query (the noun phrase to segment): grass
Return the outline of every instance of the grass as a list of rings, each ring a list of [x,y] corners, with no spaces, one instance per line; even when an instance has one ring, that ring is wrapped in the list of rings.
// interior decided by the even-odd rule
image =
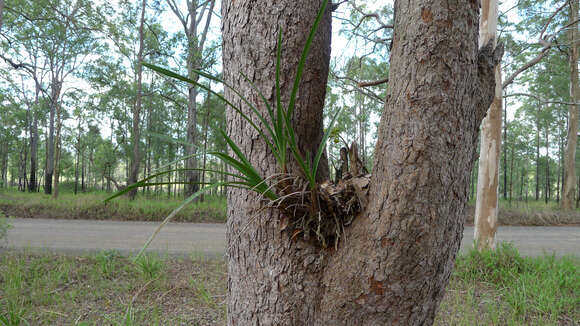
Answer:
[[[576,258],[567,257],[560,259],[550,256],[533,258],[520,256],[516,249],[506,244],[501,244],[496,251],[479,252],[473,251],[458,257],[455,268],[435,325],[577,325],[580,321],[580,261]]]
[[[1,241],[6,237],[8,230],[12,227],[8,219],[1,210],[0,213],[0,241]]]
[[[183,198],[168,198],[164,196],[148,198],[144,196],[139,196],[133,201],[123,198],[105,203],[104,201],[110,194],[102,192],[71,194],[73,193],[63,193],[55,200],[48,196],[41,193],[25,193],[14,191],[2,191],[0,195],[0,211],[9,216],[28,218],[91,219],[100,220],[104,219],[115,220],[161,221],[172,211],[183,202]],[[226,210],[226,203],[224,198],[206,196],[206,200],[201,203],[197,203],[184,207],[175,217],[172,221],[187,222],[214,222],[218,223],[225,222]]]
[[[182,203],[183,199],[168,199],[163,196],[159,198],[147,198],[140,195],[134,202],[122,197],[106,203],[102,202],[111,194],[102,192],[82,193],[75,195],[68,193],[61,194],[58,199],[54,200],[44,194],[36,193],[32,194],[5,190],[0,193],[0,214],[3,212],[7,216],[30,218],[93,219],[98,220],[106,219],[115,220],[161,221],[176,207]],[[501,225],[561,225],[580,224],[580,210],[565,212],[559,209],[556,202],[551,202],[547,205],[542,201],[517,202],[500,201],[500,209],[498,218]],[[206,202],[189,205],[178,212],[173,221],[182,222],[208,222],[223,223],[226,219],[226,198],[206,196]],[[467,223],[473,223],[474,206],[472,202],[466,213]],[[0,238],[1,239],[5,219],[0,215]]]
[[[225,320],[224,300],[226,281],[223,261],[192,258],[174,258],[144,255],[141,262],[133,263],[131,259],[110,251],[90,256],[76,257],[6,251],[0,254],[0,325],[207,325],[223,325]],[[195,286],[192,282],[193,277],[197,282]]]
[[[209,259],[197,254],[187,258],[174,258],[159,256],[143,256],[143,262],[135,263],[111,250],[89,256],[77,257],[5,251],[0,254],[0,325],[53,325],[57,324],[98,325],[220,325],[225,324],[226,269],[223,260]],[[513,247],[501,244],[497,251],[480,253],[473,251],[458,257],[456,266],[436,320],[435,325],[576,325],[580,320],[580,261],[576,258],[557,259],[552,256],[533,258],[521,257]]]
[[[559,208],[559,204],[555,201],[551,201],[546,204],[542,201],[515,201],[510,202],[506,200],[499,200],[499,206],[498,217],[499,225],[514,225],[537,226],[577,225],[580,225],[580,209],[576,209],[571,211],[563,211]],[[470,201],[466,210],[466,223],[473,224],[475,208],[475,201]]]

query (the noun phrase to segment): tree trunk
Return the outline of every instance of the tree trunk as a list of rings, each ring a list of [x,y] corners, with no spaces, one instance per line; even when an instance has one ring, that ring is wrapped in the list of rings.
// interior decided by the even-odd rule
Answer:
[[[84,192],[86,191],[85,174],[85,165],[86,161],[85,158],[84,151],[81,151],[80,156],[81,154],[81,191]]]
[[[198,26],[208,4],[204,5],[202,11],[198,14],[198,0],[187,0],[188,15],[184,16],[177,8],[174,0],[167,0],[169,5],[182,24],[188,41],[187,64],[188,78],[198,82],[199,76],[194,70],[201,70],[202,58],[202,54],[210,23],[213,16],[213,9],[215,4],[215,0],[210,0],[209,4],[209,8],[203,31],[198,36]],[[185,161],[185,179],[187,183],[185,186],[185,196],[188,197],[199,190],[199,173],[196,169],[197,163],[196,151],[197,141],[197,87],[190,84],[188,92],[187,140],[187,145],[185,148],[185,155],[189,157]]]
[[[81,139],[80,118],[78,122],[77,129],[79,134],[78,135],[76,149],[75,171],[74,192],[75,196],[78,192],[79,171],[80,152],[81,140]]]
[[[151,174],[151,160],[152,156],[151,149],[151,144],[152,138],[151,140],[152,122],[152,105],[147,106],[147,132],[148,130],[145,147],[145,152],[146,158],[144,162],[143,173],[144,177],[149,177]],[[142,190],[143,195],[146,191],[149,196],[152,187],[143,187]],[[154,187],[157,189],[157,186]]]
[[[512,145],[511,152],[510,172],[509,191],[509,200],[511,204],[511,202],[513,198],[513,191],[512,193],[513,185],[513,181],[514,163],[514,145]],[[506,172],[507,174],[507,169]]]
[[[535,200],[538,201],[539,199],[540,177],[539,179],[540,164],[539,160],[540,154],[540,117],[539,117],[541,105],[538,102],[538,105],[536,113],[536,172],[535,179],[536,183],[535,194]]]
[[[52,194],[52,182],[54,170],[54,150],[55,124],[55,120],[57,101],[60,95],[60,88],[58,83],[53,79],[51,86],[51,95],[49,103],[50,108],[49,119],[48,139],[47,144],[46,158],[45,183],[45,188],[44,190],[45,194]]]
[[[206,113],[204,117],[203,124],[203,132],[204,136],[203,143],[203,161],[202,165],[201,184],[204,185],[206,181],[206,168],[207,158],[206,151],[207,153],[208,132],[208,128],[210,112],[211,108],[209,106],[209,98],[210,100],[209,93],[206,100],[208,104],[206,108]],[[203,202],[205,198],[203,193],[200,197],[200,202]]]
[[[501,127],[502,105],[501,68],[499,64],[495,68],[495,92],[494,99],[481,126],[480,154],[479,161],[476,206],[474,220],[474,239],[479,250],[495,247],[495,235],[497,228],[499,177],[499,168],[501,148]],[[479,43],[480,47],[486,44],[492,39],[495,43],[497,20],[498,0],[483,0],[481,5],[482,13],[480,20]]]
[[[140,151],[139,147],[140,141],[140,115],[142,107],[142,70],[144,46],[144,29],[146,5],[146,0],[143,0],[141,14],[139,30],[139,48],[137,58],[137,71],[136,73],[137,77],[136,84],[137,88],[135,104],[133,108],[132,127],[132,137],[133,147],[131,167],[128,181],[128,185],[131,185],[137,182],[140,163]],[[130,199],[133,200],[137,193],[137,188],[133,188],[128,194]]]
[[[548,202],[551,196],[550,191],[551,191],[550,178],[550,170],[549,166],[550,161],[549,152],[549,124],[547,120],[546,122],[545,136],[546,138],[546,163],[545,190],[544,196],[545,200],[545,204],[548,204]]]
[[[52,194],[53,198],[57,198],[59,193],[58,192],[58,188],[60,181],[60,167],[61,145],[61,136],[62,124],[61,109],[60,103],[56,103],[56,135],[54,145],[54,165],[53,163],[54,171],[54,186]]]
[[[578,175],[578,181],[577,188],[579,191],[577,192],[576,203],[576,208],[579,208],[580,206],[580,173],[576,174]]]
[[[507,98],[504,99],[503,116],[503,170],[504,174],[503,191],[503,197],[505,201],[507,198],[507,126]]]
[[[568,122],[567,143],[564,162],[564,170],[565,174],[563,182],[563,188],[561,208],[564,210],[572,210],[574,201],[575,191],[574,187],[576,178],[575,158],[576,154],[578,127],[578,105],[570,105],[568,113]],[[572,44],[569,52],[570,74],[570,92],[572,101],[576,103],[580,102],[580,90],[578,74],[578,42],[579,36],[577,24],[570,28],[569,33]],[[571,8],[569,22],[575,22],[578,18],[579,0],[570,0]]]
[[[244,190],[229,189],[227,229],[228,281],[228,325],[408,325],[431,324],[448,282],[463,230],[463,215],[467,197],[470,171],[473,166],[478,127],[494,97],[494,70],[500,51],[491,59],[492,46],[485,46],[478,56],[477,35],[479,2],[460,3],[429,0],[408,1],[396,1],[395,37],[393,43],[387,100],[381,120],[368,208],[345,231],[344,237],[337,249],[322,249],[301,240],[293,241],[287,231],[280,232],[279,213],[271,210],[261,210],[258,195]],[[222,4],[224,80],[255,103],[261,103],[259,96],[239,73],[243,72],[253,81],[272,105],[275,101],[274,82],[277,32],[283,26],[281,73],[282,101],[287,103],[300,52],[321,2],[286,0],[274,2],[258,2],[247,0],[225,0]],[[303,153],[315,153],[322,136],[322,114],[330,54],[331,16],[328,10],[320,25],[304,70],[293,121],[299,146]],[[240,116],[227,110],[228,132],[262,175],[269,176],[278,172],[274,158],[257,135]],[[228,89],[224,95],[249,115],[251,111]],[[328,178],[327,161],[317,177],[321,180]],[[264,115],[265,105],[257,105]]]
[[[29,188],[29,192],[36,192],[38,187],[37,175],[38,163],[37,155],[38,151],[38,142],[39,138],[38,129],[38,115],[37,111],[38,107],[40,89],[37,83],[35,90],[35,97],[34,108],[32,111],[32,121],[30,133],[30,169]]]
[[[521,170],[520,187],[519,201],[522,201],[523,199],[523,190],[524,182],[525,168],[522,168]]]

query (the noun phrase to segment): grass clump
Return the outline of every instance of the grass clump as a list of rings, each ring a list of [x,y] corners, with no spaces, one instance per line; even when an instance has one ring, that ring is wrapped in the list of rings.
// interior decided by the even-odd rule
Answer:
[[[512,245],[502,242],[497,249],[480,252],[473,250],[466,254],[458,257],[445,300],[441,307],[442,312],[449,313],[452,318],[447,318],[444,313],[439,314],[439,324],[451,324],[520,325],[524,324],[539,325],[575,325],[574,322],[580,321],[580,262],[577,258],[569,257],[558,259],[553,256],[533,257],[522,257]],[[464,319],[458,319],[456,315],[462,315]]]
[[[572,225],[580,225],[580,208],[568,211],[559,209],[559,202],[551,201],[547,204],[543,201],[534,201],[536,200],[522,201],[517,200],[509,201],[503,200],[499,200],[498,221],[498,225],[531,226],[549,226]],[[470,224],[474,224],[475,205],[475,201],[471,200],[466,211],[466,223]]]
[[[136,267],[140,274],[148,280],[156,279],[156,278],[160,277],[163,272],[164,267],[164,263],[157,255],[153,254],[145,254],[137,257],[134,261]]]
[[[215,296],[225,297],[226,283],[223,261],[211,259],[195,260],[188,258],[151,258],[142,270],[129,259],[112,252],[102,252],[94,255],[73,257],[50,254],[35,254],[8,250],[0,253],[0,325],[221,325],[225,324],[225,309],[222,300],[212,300]],[[204,288],[212,304],[204,304],[199,297],[199,287]],[[204,275],[198,278],[198,288],[189,282],[191,275]],[[107,266],[104,274],[103,263]]]
[[[0,256],[0,325],[223,325],[226,319],[225,302],[227,283],[225,261],[194,256],[190,258],[155,258],[163,267],[161,272],[145,275],[129,258],[106,252],[88,256],[74,257],[49,254],[43,255],[5,251]],[[580,319],[580,260],[571,257],[559,259],[549,256],[532,258],[522,257],[510,245],[502,245],[494,252],[470,252],[459,257],[435,321],[436,325],[575,325]],[[102,273],[103,259],[109,264],[110,274]],[[150,275],[158,275],[152,280]]]
[[[0,210],[0,241],[4,239],[6,237],[8,230],[12,227],[8,220],[8,219]]]

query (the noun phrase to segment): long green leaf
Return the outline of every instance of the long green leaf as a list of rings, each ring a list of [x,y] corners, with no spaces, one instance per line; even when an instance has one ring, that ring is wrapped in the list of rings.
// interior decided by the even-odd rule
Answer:
[[[203,169],[189,168],[181,168],[177,169],[173,169],[167,170],[161,172],[155,173],[131,185],[129,185],[125,188],[115,193],[103,201],[107,202],[122,195],[127,193],[133,189],[147,186],[147,181],[157,177],[165,175],[169,173],[176,172],[195,170],[196,171],[203,171]],[[244,176],[239,175],[227,172],[217,171],[219,170],[206,169],[205,171],[224,174],[230,176],[244,180]],[[189,182],[184,183],[188,184]]]
[[[232,108],[257,131],[267,144],[273,152],[275,149],[269,140],[258,126],[254,123],[252,119],[242,112],[239,108],[229,101],[222,95],[212,90],[208,87],[200,83],[161,67],[147,63],[142,64],[147,67],[164,75],[189,83],[201,88],[213,94],[221,100]],[[254,106],[252,105],[240,94],[240,96],[244,102],[246,102],[268,130],[271,135],[273,132],[269,126],[267,122]],[[196,70],[196,74],[197,73],[204,76],[212,76]],[[222,81],[214,77],[213,76],[211,80]]]
[[[330,135],[333,127],[341,110],[339,108],[332,118],[322,139],[313,163],[312,173],[314,178],[316,177],[317,170],[319,163],[321,157],[326,147],[327,142]]]
[[[318,12],[317,16],[311,29],[308,37],[302,52],[300,60],[298,64],[297,71],[291,94],[287,111],[288,116],[292,117],[293,112],[296,98],[304,67],[312,42],[314,38],[320,22],[325,12],[328,1],[324,0],[321,7]]]
[[[282,172],[286,173],[286,162],[287,134],[284,128],[286,115],[283,108],[281,100],[280,72],[281,52],[282,34],[282,30],[280,27],[278,38],[276,54],[275,80],[276,104],[276,122],[272,121],[275,127],[276,132],[279,136],[278,146],[280,149],[280,155],[282,158],[280,162]]]

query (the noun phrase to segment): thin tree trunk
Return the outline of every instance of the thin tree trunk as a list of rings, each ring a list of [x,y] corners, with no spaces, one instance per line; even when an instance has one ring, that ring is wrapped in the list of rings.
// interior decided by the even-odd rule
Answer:
[[[557,179],[556,196],[556,201],[559,205],[560,203],[560,195],[561,179],[563,182],[563,168],[562,164],[563,148],[563,141],[561,132],[558,132],[558,162],[556,175]]]
[[[204,139],[203,142],[203,160],[201,180],[201,184],[203,185],[205,184],[206,168],[206,161],[207,157],[206,153],[207,151],[208,131],[209,117],[210,115],[209,98],[210,100],[209,93],[205,101],[209,104],[206,108],[206,113],[204,117],[203,126]],[[203,193],[200,197],[200,202],[204,202],[205,197]]]
[[[578,113],[579,115],[578,105],[569,105],[568,120],[567,143],[564,162],[564,170],[565,174],[563,182],[563,188],[561,208],[565,210],[571,210],[573,207],[573,203],[575,192],[574,186],[576,177],[575,158],[576,155],[578,127]],[[569,38],[573,41],[569,51],[570,77],[570,93],[572,101],[576,103],[580,102],[580,90],[578,72],[578,45],[579,35],[577,25],[574,25],[569,31]],[[569,22],[575,22],[578,20],[579,0],[570,0],[571,8]]]
[[[186,169],[185,173],[187,185],[185,187],[185,196],[188,197],[199,190],[199,172],[195,170],[197,166],[196,148],[197,144],[197,87],[194,85],[189,85],[188,96],[187,136],[187,145],[185,148],[185,155],[190,156],[185,162]],[[194,69],[199,69],[199,63],[201,59],[198,46],[197,25],[197,4],[197,0],[187,1],[190,23],[187,29],[186,34],[188,41],[187,69],[189,78],[195,81],[199,79],[198,74],[194,72]]]
[[[503,170],[504,174],[503,195],[504,200],[508,199],[507,198],[507,143],[507,98],[504,98],[503,124],[503,166],[504,166]]]
[[[539,159],[540,157],[540,117],[539,117],[541,105],[538,102],[538,106],[536,114],[536,172],[535,179],[536,183],[535,196],[535,200],[537,201],[539,200],[540,178],[539,179],[540,163]]]
[[[478,174],[476,207],[474,221],[474,240],[479,250],[495,247],[495,235],[497,228],[499,177],[499,169],[501,148],[502,100],[501,68],[499,64],[495,68],[495,95],[487,114],[482,123],[481,128],[480,151]],[[496,0],[484,0],[481,5],[482,11],[480,19],[479,46],[485,46],[490,40],[496,45],[496,33],[498,4]]]
[[[81,158],[81,163],[82,161],[81,168],[81,190],[82,192],[86,192],[85,175],[85,162],[86,162],[85,158],[84,151],[81,150],[81,154],[80,152]]]
[[[549,166],[550,161],[549,152],[549,124],[547,120],[546,123],[545,135],[546,139],[546,169],[545,188],[545,192],[544,196],[545,200],[545,204],[548,204],[548,202],[551,196],[550,195],[551,188],[550,185],[550,170]]]
[[[140,139],[140,115],[142,107],[142,70],[144,46],[144,30],[146,6],[146,0],[142,0],[141,16],[139,30],[139,48],[137,58],[137,69],[136,73],[137,77],[136,84],[136,100],[133,108],[132,127],[132,141],[133,149],[131,167],[128,181],[128,185],[131,185],[137,182],[140,163],[140,151],[139,147]],[[137,193],[137,189],[135,188],[129,191],[129,197],[132,201]]]
[[[509,200],[511,204],[511,202],[513,198],[513,191],[512,193],[513,185],[513,180],[514,162],[514,147],[516,147],[512,145],[511,152],[511,156],[510,173],[509,192]]]
[[[221,168],[221,179],[224,184],[221,188],[221,196],[224,197],[227,195],[227,188],[225,185],[226,180],[227,182],[227,177],[225,173],[225,163],[221,163],[223,164],[220,164]]]
[[[521,170],[520,187],[519,197],[519,201],[522,201],[523,199],[523,188],[524,180],[525,168],[522,168]]]
[[[47,144],[46,160],[45,181],[44,179],[45,186],[44,190],[45,194],[52,194],[52,182],[54,170],[54,154],[55,120],[57,101],[60,93],[60,89],[54,79],[53,79],[51,87],[51,97],[49,103],[50,108],[49,119],[48,139]]]
[[[60,165],[61,143],[61,131],[62,127],[61,106],[58,101],[60,97],[60,93],[62,86],[62,82],[58,82],[58,92],[54,98],[55,103],[56,115],[56,134],[54,140],[54,161],[53,166],[54,172],[54,186],[52,190],[52,194],[55,199],[58,197],[58,188],[60,180]]]
[[[580,206],[580,173],[577,174],[578,181],[577,186],[578,192],[577,190],[576,204],[576,208],[579,208]]]
[[[32,121],[30,133],[30,171],[29,192],[36,192],[38,188],[37,173],[38,166],[37,159],[39,134],[38,133],[38,115],[37,111],[39,102],[39,97],[40,89],[38,84],[36,84],[35,93],[35,98],[34,107],[32,111]]]
[[[145,152],[146,158],[143,170],[143,174],[145,177],[149,177],[151,173],[151,159],[152,155],[151,150],[151,144],[152,138],[151,140],[152,116],[152,105],[147,105],[147,129],[148,133],[147,134]],[[143,187],[142,190],[143,195],[146,191],[149,196],[151,190],[150,187]],[[157,186],[154,187],[157,189]]]

